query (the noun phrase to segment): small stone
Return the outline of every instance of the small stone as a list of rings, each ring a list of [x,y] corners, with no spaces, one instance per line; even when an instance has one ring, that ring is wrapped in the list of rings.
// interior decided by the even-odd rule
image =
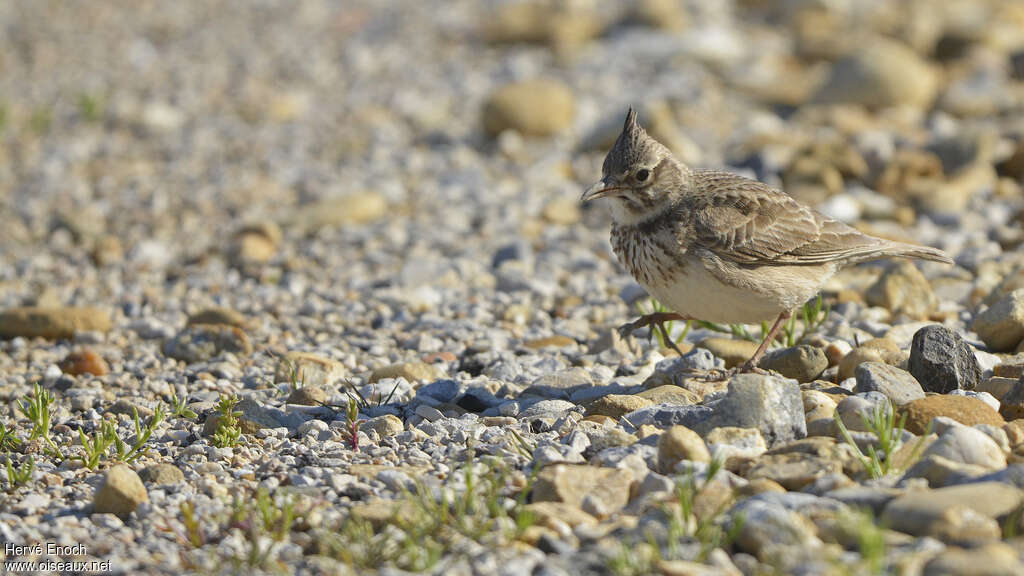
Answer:
[[[948,417],[967,426],[973,426],[979,424],[987,424],[999,427],[1005,423],[999,413],[979,399],[962,396],[946,395],[936,395],[913,401],[900,407],[899,411],[906,414],[906,430],[914,434],[920,435],[926,432],[930,423],[938,416]]]
[[[903,261],[889,266],[878,280],[866,291],[865,298],[869,305],[884,307],[895,315],[902,314],[914,319],[926,319],[934,311],[938,304],[938,299],[927,280],[913,263]]]
[[[91,252],[91,257],[97,266],[102,267],[123,262],[125,253],[121,240],[116,236],[106,235],[97,240]]]
[[[538,350],[550,347],[555,348],[560,348],[577,345],[577,341],[565,335],[552,335],[554,336],[540,338],[526,341],[522,344],[526,347],[534,350]]]
[[[536,523],[542,526],[546,526],[557,520],[566,524],[572,528],[582,524],[597,524],[597,519],[576,507],[563,502],[545,502],[534,502],[524,505],[523,509],[531,514]]]
[[[566,398],[581,389],[593,386],[594,382],[589,373],[584,368],[572,368],[543,375],[535,380],[523,393],[523,395],[532,395],[550,398]]]
[[[767,499],[775,493],[766,492],[741,501],[733,507],[729,514],[733,518],[742,517],[743,521],[734,544],[737,550],[758,556],[768,553],[781,547],[815,548],[821,546],[815,525],[801,514],[788,509],[778,502]]]
[[[971,347],[956,333],[941,325],[930,325],[922,328],[915,333],[911,347],[909,363],[909,371],[926,391],[944,394],[958,389],[965,390],[974,390],[981,378],[981,369]]]
[[[911,491],[892,500],[885,506],[881,522],[893,529],[914,536],[934,536],[946,541],[999,539],[998,523],[994,532],[984,524],[980,530],[972,529],[980,523],[972,522],[965,511],[973,512],[975,517],[987,518],[994,522],[1014,510],[1021,502],[1021,491],[1015,487],[996,482],[979,482],[930,490]]]
[[[1007,420],[1016,420],[1024,417],[1024,377],[1021,377],[1003,397],[1000,404],[999,413]]]
[[[127,465],[117,465],[108,470],[94,495],[93,504],[94,514],[111,513],[123,517],[132,513],[140,504],[149,500],[148,494],[138,474]]]
[[[287,402],[289,404],[308,406],[318,406],[327,403],[328,397],[327,393],[321,387],[310,385],[306,385],[292,390],[288,397]]]
[[[1011,292],[1003,297],[983,312],[977,315],[972,324],[972,329],[995,352],[1013,351],[1024,339],[1024,289],[1019,289]]]
[[[211,359],[223,353],[230,353],[240,356],[249,356],[252,352],[252,346],[245,332],[236,327],[222,324],[196,324],[186,328],[173,337],[165,341],[163,345],[163,352],[168,357],[184,361],[189,364]]]
[[[121,414],[132,417],[137,413],[141,419],[145,419],[151,417],[154,413],[152,409],[142,405],[135,401],[124,398],[120,398],[107,408],[106,412],[117,415]]]
[[[1003,576],[1011,574],[1024,574],[1024,567],[1021,563],[1018,552],[1011,546],[1001,542],[991,542],[976,548],[947,548],[928,560],[923,569],[922,576]]]
[[[685,6],[677,0],[640,0],[635,7],[635,18],[642,23],[657,29],[678,31],[686,28],[689,20]]]
[[[109,367],[105,360],[100,355],[93,351],[88,349],[84,349],[78,351],[72,352],[59,364],[61,371],[65,374],[76,376],[84,374],[91,374],[97,376],[103,376],[109,372]]]
[[[494,12],[488,13],[483,24],[483,37],[489,42],[498,44],[513,43],[523,43],[544,44],[561,53],[573,49],[598,35],[604,26],[597,12],[585,9],[581,5],[556,3],[532,0],[503,3]]]
[[[184,480],[184,474],[180,469],[172,464],[166,463],[159,463],[145,468],[139,472],[139,477],[143,482],[157,485],[172,484],[176,484]]]
[[[883,338],[868,340],[844,356],[839,364],[839,372],[838,376],[840,382],[855,376],[855,370],[862,362],[879,362],[895,366],[899,366],[907,357],[893,341]]]
[[[586,409],[586,415],[602,415],[617,419],[626,414],[653,404],[651,400],[635,395],[625,395],[611,394],[596,399],[587,404]]]
[[[545,221],[554,224],[569,226],[578,223],[581,217],[579,206],[579,201],[575,198],[569,198],[561,197],[550,200],[543,208],[542,215]]]
[[[488,134],[495,136],[506,130],[514,130],[528,136],[547,137],[564,131],[571,126],[574,119],[576,103],[573,94],[565,84],[553,79],[537,79],[508,84],[498,89],[488,97],[483,110],[483,124]]]
[[[390,414],[386,414],[381,416],[375,417],[368,420],[362,424],[362,429],[369,431],[370,430],[375,431],[380,438],[384,438],[396,435],[404,430],[404,426],[400,418]]]
[[[724,360],[726,368],[732,368],[738,366],[744,363],[752,357],[758,346],[757,342],[716,337],[703,339],[696,347],[706,349],[712,352],[715,356]]]
[[[814,101],[820,103],[843,103],[858,104],[871,108],[882,108],[905,105],[923,109],[928,107],[935,98],[938,82],[935,71],[909,48],[895,41],[874,38],[869,41],[861,42],[858,49],[834,63],[828,78],[813,97]]]
[[[694,392],[675,385],[667,384],[639,392],[636,396],[649,400],[653,404],[695,405],[700,403],[702,399],[699,395]]]
[[[758,429],[770,446],[806,436],[806,425],[800,388],[796,382],[775,377],[756,374],[741,374],[730,379],[726,396],[714,406],[711,418],[695,427],[699,431],[709,431],[720,426],[733,426]]]
[[[564,502],[579,508],[584,498],[589,495],[598,499],[610,513],[618,511],[628,503],[633,474],[625,469],[598,467],[580,464],[557,464],[543,468],[538,475],[533,488],[532,502]]]
[[[987,393],[997,400],[1001,402],[1006,395],[1010,392],[1016,384],[1019,378],[1010,378],[995,376],[984,380],[977,386],[976,391],[980,393]]]
[[[189,316],[187,322],[187,326],[192,326],[201,324],[226,325],[232,326],[243,329],[247,326],[247,321],[244,315],[232,309],[224,307],[211,307],[199,311]]]
[[[404,363],[394,364],[374,369],[369,378],[369,383],[374,383],[380,380],[391,378],[403,378],[409,382],[430,381],[437,379],[443,378],[445,375],[442,369],[434,365],[428,364],[421,362],[408,362]]]
[[[0,312],[0,338],[10,339],[19,337],[53,339],[71,339],[76,333],[86,331],[109,332],[112,324],[110,313],[104,309],[89,307],[25,307],[23,308],[13,308]]]
[[[416,415],[430,422],[434,422],[443,419],[444,415],[436,408],[424,404],[420,404],[416,408],[414,412]]]
[[[309,230],[313,231],[323,228],[334,228],[352,225],[359,225],[369,223],[382,218],[388,214],[388,202],[384,196],[375,192],[363,192],[330,199],[326,199],[303,206],[296,212],[294,219],[297,225]]]
[[[422,386],[417,389],[417,398],[430,398],[438,402],[449,403],[454,400],[460,390],[460,384],[456,380],[448,379],[441,379]]]
[[[803,453],[783,453],[779,454],[767,454],[759,456],[744,473],[744,477],[749,480],[758,479],[769,479],[775,481],[788,490],[797,491],[823,477],[841,473],[843,467],[839,461]]]
[[[998,470],[1006,467],[1006,458],[998,444],[984,432],[968,426],[953,426],[946,431],[922,453],[922,459],[931,456],[938,456],[960,463],[977,466],[990,470]]]
[[[855,375],[857,384],[854,390],[857,394],[873,391],[880,392],[890,399],[894,405],[900,406],[925,397],[925,393],[920,384],[912,375],[905,371],[890,365],[877,362],[863,362],[856,368]]]
[[[289,351],[280,358],[275,369],[275,382],[294,384],[298,387],[308,386],[329,387],[346,376],[345,366],[340,362],[315,354],[297,351]]]
[[[695,432],[683,426],[673,426],[660,436],[658,443],[658,466],[661,473],[671,474],[680,461],[709,462],[711,458],[709,450],[699,435]]]
[[[767,450],[767,444],[758,429],[734,427],[721,427],[710,431],[705,437],[705,441],[710,453],[713,458],[722,460],[728,469],[732,469],[737,462],[757,458]]]
[[[229,248],[228,257],[234,266],[241,267],[265,263],[271,260],[277,253],[277,245],[265,235],[251,232],[238,233],[232,240],[232,244]]]
[[[823,350],[819,348],[807,345],[798,346],[774,351],[765,356],[759,364],[761,368],[778,372],[784,377],[796,380],[801,383],[811,382],[820,375],[828,366],[828,360]]]

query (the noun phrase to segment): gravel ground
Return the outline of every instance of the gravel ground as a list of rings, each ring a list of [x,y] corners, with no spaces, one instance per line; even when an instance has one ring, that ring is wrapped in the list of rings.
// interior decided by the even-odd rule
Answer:
[[[1018,1],[886,2],[721,1],[421,2],[22,1],[0,2],[0,457],[0,529],[4,569],[83,573],[578,574],[821,574],[1024,574],[1024,220],[1024,3]],[[709,383],[699,375],[749,357],[761,326],[673,325],[683,358],[644,336],[622,340],[613,329],[654,305],[611,255],[605,206],[578,206],[580,191],[593,180],[630,104],[653,135],[691,166],[730,169],[772,183],[828,214],[874,234],[943,248],[957,264],[885,262],[857,266],[838,275],[761,366],[774,372]]]

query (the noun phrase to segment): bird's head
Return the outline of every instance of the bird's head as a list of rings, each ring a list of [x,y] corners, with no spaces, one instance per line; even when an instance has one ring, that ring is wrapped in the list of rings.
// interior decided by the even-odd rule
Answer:
[[[600,198],[609,198],[613,220],[622,224],[631,224],[643,221],[655,216],[671,204],[677,195],[681,193],[687,168],[675,158],[667,148],[649,136],[639,124],[635,110],[630,108],[621,133],[604,160],[601,180],[584,192],[581,201],[586,202]]]

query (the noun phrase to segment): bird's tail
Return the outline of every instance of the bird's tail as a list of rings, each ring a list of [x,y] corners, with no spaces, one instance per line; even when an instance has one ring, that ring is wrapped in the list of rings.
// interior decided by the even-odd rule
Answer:
[[[946,253],[938,249],[926,246],[894,242],[885,248],[886,255],[914,258],[938,262],[946,264],[952,264],[955,262]]]

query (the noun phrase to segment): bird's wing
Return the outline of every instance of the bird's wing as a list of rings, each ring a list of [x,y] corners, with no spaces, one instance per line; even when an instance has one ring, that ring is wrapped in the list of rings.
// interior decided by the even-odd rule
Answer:
[[[725,260],[744,265],[811,265],[834,261],[861,259],[878,253],[891,245],[887,241],[866,235],[842,223],[826,217],[802,205],[791,197],[765,184],[737,175],[723,172],[701,171],[693,174],[697,192],[684,201],[682,209],[688,211],[695,242]]]

